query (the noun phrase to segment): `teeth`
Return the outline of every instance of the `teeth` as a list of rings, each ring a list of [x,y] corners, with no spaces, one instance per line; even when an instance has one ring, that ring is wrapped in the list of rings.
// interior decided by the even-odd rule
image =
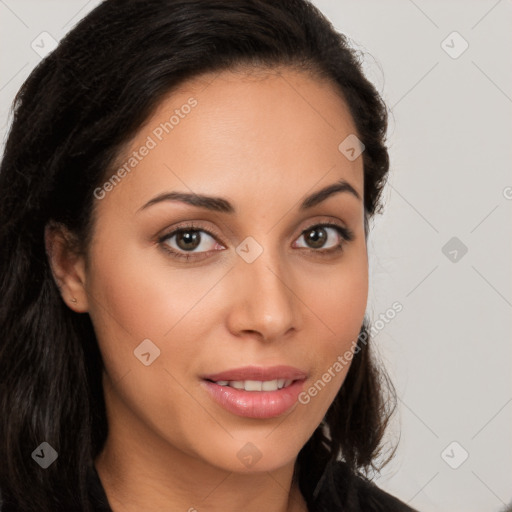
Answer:
[[[223,386],[229,386],[236,389],[248,391],[276,391],[279,389],[290,386],[294,380],[276,379],[275,380],[265,381],[248,380],[244,381],[217,381],[216,384]]]
[[[244,387],[246,391],[261,391],[262,389],[262,383],[261,381],[247,380],[244,382],[245,386]]]
[[[276,391],[278,388],[278,384],[277,380],[273,380],[271,381],[265,381],[261,383],[261,390],[264,391]]]

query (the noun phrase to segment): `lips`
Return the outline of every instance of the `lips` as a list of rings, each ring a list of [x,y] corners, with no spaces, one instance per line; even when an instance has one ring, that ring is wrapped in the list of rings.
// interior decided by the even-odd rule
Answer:
[[[306,373],[296,368],[288,366],[260,367],[249,366],[203,376],[203,384],[210,397],[219,405],[229,412],[239,416],[262,419],[279,416],[289,410],[297,401],[298,396],[302,389],[304,381],[307,377]]]

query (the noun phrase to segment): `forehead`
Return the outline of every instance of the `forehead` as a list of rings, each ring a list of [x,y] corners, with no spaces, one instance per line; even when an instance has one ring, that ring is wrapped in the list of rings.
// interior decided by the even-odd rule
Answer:
[[[109,201],[131,203],[133,211],[152,195],[165,189],[236,197],[240,200],[254,201],[278,190],[284,202],[297,200],[323,179],[328,183],[344,177],[363,196],[363,172],[362,157],[350,161],[339,149],[340,143],[357,132],[347,104],[332,84],[296,70],[284,68],[270,71],[226,71],[204,75],[187,82],[164,98],[131,142],[130,147],[119,159],[117,169],[124,165],[122,181],[108,194]]]

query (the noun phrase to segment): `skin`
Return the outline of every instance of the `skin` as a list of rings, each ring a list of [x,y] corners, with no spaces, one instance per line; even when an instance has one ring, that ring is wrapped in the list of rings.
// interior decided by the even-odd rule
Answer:
[[[367,304],[368,270],[363,201],[346,192],[335,194],[306,212],[297,211],[302,198],[343,178],[363,197],[364,184],[362,156],[350,162],[337,148],[341,141],[357,131],[347,106],[331,84],[293,69],[228,71],[193,79],[167,97],[141,129],[120,161],[144,144],[151,131],[194,96],[198,103],[116,187],[96,202],[93,240],[85,255],[74,254],[61,231],[47,231],[47,242],[52,268],[64,300],[75,312],[90,314],[104,361],[103,381],[109,426],[107,443],[95,464],[114,512],[143,510],[256,511],[278,512],[306,510],[305,502],[291,478],[298,453],[325,415],[348,371],[347,365],[306,405],[297,403],[291,411],[272,419],[242,418],[223,409],[202,388],[200,376],[246,365],[268,366],[282,364],[298,367],[308,374],[304,390],[314,384],[357,339]],[[176,237],[160,243],[156,240],[184,221],[192,221],[218,234],[217,241],[201,231],[202,245],[195,249],[196,260],[175,259],[163,249],[165,244],[181,252]],[[164,201],[139,211],[144,204],[162,192],[191,192],[223,197],[236,206],[236,214],[215,212],[178,202]],[[346,243],[333,228],[323,232],[328,238],[321,248],[311,247],[301,232],[315,223],[332,221],[353,231],[355,239]],[[134,349],[147,337],[160,349],[160,356],[148,367],[134,357]],[[253,263],[246,263],[235,249],[249,235],[265,250]],[[252,467],[244,466],[236,453],[250,441],[262,456]],[[342,251],[322,257],[317,252],[344,243]]]

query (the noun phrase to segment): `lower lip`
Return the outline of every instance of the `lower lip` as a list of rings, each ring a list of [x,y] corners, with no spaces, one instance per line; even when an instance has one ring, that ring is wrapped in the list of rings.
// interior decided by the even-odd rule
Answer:
[[[277,417],[288,411],[297,402],[298,396],[302,390],[304,381],[300,380],[294,381],[290,386],[274,391],[248,391],[236,389],[229,386],[222,386],[212,382],[204,380],[203,383],[213,400],[228,411],[236,415],[244,417],[261,419]]]

